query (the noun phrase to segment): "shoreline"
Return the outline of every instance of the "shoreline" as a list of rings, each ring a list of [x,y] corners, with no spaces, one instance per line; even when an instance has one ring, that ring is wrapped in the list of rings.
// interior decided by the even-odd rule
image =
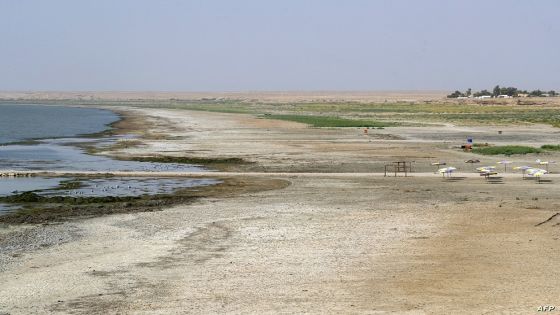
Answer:
[[[253,187],[254,183],[249,182],[250,176],[234,180],[215,176],[200,176],[196,171],[186,177],[193,178],[209,177],[222,181],[214,185],[184,189],[177,189],[175,193],[159,194],[144,196],[133,196],[125,198],[114,198],[110,196],[75,198],[64,197],[62,205],[55,211],[49,203],[52,198],[41,201],[28,202],[29,197],[22,197],[27,193],[22,193],[0,198],[5,204],[20,206],[15,212],[0,215],[0,223],[18,224],[25,223],[31,223],[60,222],[78,217],[89,218],[108,214],[121,213],[130,213],[146,211],[158,211],[167,206],[192,203],[196,199],[215,196],[217,191],[223,191],[223,187],[230,187],[232,193],[236,191],[243,191],[248,187]],[[154,138],[149,131],[152,126],[147,117],[118,108],[102,107],[95,108],[109,111],[117,115],[119,119],[105,126],[109,128],[99,132],[72,136],[78,139],[97,139],[101,142],[105,137],[126,134],[134,134],[140,137],[134,141],[143,141]],[[66,178],[87,177],[91,175],[104,178],[118,176],[118,172],[99,172],[88,175],[88,172],[75,172],[71,173],[55,172],[15,171],[2,171],[2,177],[57,177]],[[244,161],[225,161],[226,165],[219,159],[206,158],[195,160],[200,164],[215,166],[224,169],[231,163],[238,164]],[[113,150],[105,150],[103,155],[116,160],[138,160],[153,159],[158,157],[134,156],[123,157],[115,154]],[[78,141],[70,145],[85,150],[84,154],[97,155],[89,149],[92,143]],[[279,186],[271,181],[267,184],[261,180],[252,180],[256,182],[261,182],[264,190]],[[169,175],[152,173],[154,178],[163,178],[170,177]],[[192,196],[188,193],[188,189],[199,191]],[[93,204],[85,206],[88,200],[96,200]],[[60,106],[87,108],[82,106],[62,105],[55,105]],[[171,161],[180,164],[184,162]],[[231,185],[232,180],[237,185]],[[60,137],[56,139],[62,139],[68,137]],[[246,187],[233,187],[235,186],[248,186]],[[78,205],[79,209],[72,204]],[[36,139],[28,141],[39,141]]]

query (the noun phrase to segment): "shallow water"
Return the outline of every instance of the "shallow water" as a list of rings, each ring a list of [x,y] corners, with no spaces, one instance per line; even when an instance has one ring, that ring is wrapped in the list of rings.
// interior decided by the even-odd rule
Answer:
[[[30,177],[22,177],[10,178],[0,177],[0,196],[5,196],[10,195],[14,193],[44,189],[55,187],[61,182],[61,178],[52,178]]]
[[[43,141],[39,144],[33,145],[12,145],[0,147],[0,169],[19,170],[42,170],[95,171],[200,171],[204,168],[186,164],[141,162],[131,161],[121,161],[98,155],[90,155],[85,153],[83,149],[66,145],[60,145],[55,142],[47,141]]]
[[[178,189],[205,186],[211,185],[219,183],[219,181],[210,179],[180,179],[160,178],[156,179],[144,178],[101,178],[97,179],[89,179],[82,181],[82,187],[76,189],[60,190],[45,190],[38,193],[47,196],[73,196],[80,197],[129,196],[165,194],[172,193]]]
[[[5,214],[12,212],[13,212],[19,209],[20,207],[15,205],[11,205],[1,204],[0,202],[0,215]]]
[[[59,106],[32,105],[14,104],[0,104],[0,144],[39,138],[47,138],[70,137],[78,135],[95,133],[100,132],[106,129],[108,124],[115,122],[119,119],[118,115],[108,110]]]
[[[146,195],[171,194],[180,189],[206,186],[220,183],[222,181],[210,179],[141,178],[102,178],[86,179],[50,178],[32,177],[30,178],[0,178],[0,196],[7,196],[16,193],[31,191],[44,196],[99,197],[105,197],[109,196],[118,197],[122,197]],[[18,210],[22,207],[17,204],[10,204],[0,203],[0,215],[4,215]],[[70,180],[81,182],[81,187],[74,189],[60,189],[61,182]]]

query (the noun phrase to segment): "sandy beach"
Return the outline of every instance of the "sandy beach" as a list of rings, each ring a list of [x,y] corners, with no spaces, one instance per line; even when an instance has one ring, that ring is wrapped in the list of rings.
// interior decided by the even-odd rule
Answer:
[[[430,162],[440,159],[461,167],[460,172],[472,173],[472,167],[463,162],[472,155],[451,147],[464,140],[464,135],[475,132],[478,139],[492,139],[492,143],[548,143],[557,130],[547,125],[491,126],[466,127],[447,124],[430,127],[403,126],[372,131],[366,135],[361,128],[312,128],[296,122],[262,119],[251,115],[165,109],[111,107],[148,121],[149,134],[166,135],[158,139],[143,138],[141,145],[101,153],[128,157],[158,155],[231,158],[241,158],[252,163],[226,170],[251,182],[251,171],[287,184],[228,195],[207,197],[185,205],[178,205],[154,212],[129,213],[77,219],[53,224],[8,226],[0,231],[0,311],[10,314],[49,313],[95,314],[213,314],[217,313],[252,314],[286,313],[443,314],[532,314],[541,305],[556,305],[560,291],[560,273],[555,263],[560,259],[559,226],[560,182],[555,176],[540,184],[509,173],[500,182],[490,182],[478,176],[459,176],[450,181],[434,174]],[[415,171],[426,176],[401,177],[363,176],[367,173],[382,173],[384,163],[400,160],[414,161]],[[529,163],[529,157],[511,157],[515,163]],[[307,177],[289,173],[314,173]],[[498,128],[505,136],[496,138]]]

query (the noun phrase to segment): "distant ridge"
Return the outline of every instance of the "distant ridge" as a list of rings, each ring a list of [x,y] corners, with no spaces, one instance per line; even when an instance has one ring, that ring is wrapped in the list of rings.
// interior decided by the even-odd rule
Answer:
[[[386,100],[395,101],[412,101],[442,99],[447,95],[448,91],[398,91],[393,91],[241,91],[219,92],[183,92],[133,91],[12,91],[0,92],[0,100],[132,100],[136,99],[153,100],[164,100],[177,99],[186,100],[219,99],[245,100],[269,102],[327,101],[382,102]]]

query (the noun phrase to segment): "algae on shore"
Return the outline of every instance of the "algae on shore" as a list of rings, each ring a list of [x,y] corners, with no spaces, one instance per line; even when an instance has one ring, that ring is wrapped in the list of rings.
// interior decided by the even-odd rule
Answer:
[[[39,223],[63,221],[73,218],[80,218],[98,216],[110,214],[155,211],[161,210],[165,207],[190,203],[201,198],[210,197],[226,197],[246,193],[285,188],[289,185],[289,181],[277,179],[269,179],[249,177],[241,177],[237,178],[218,178],[221,182],[214,185],[177,189],[174,193],[154,195],[130,196],[77,197],[69,196],[43,196],[34,192],[26,192],[10,196],[0,197],[0,203],[23,206],[19,210],[0,216],[0,223],[18,224],[25,223]]]

